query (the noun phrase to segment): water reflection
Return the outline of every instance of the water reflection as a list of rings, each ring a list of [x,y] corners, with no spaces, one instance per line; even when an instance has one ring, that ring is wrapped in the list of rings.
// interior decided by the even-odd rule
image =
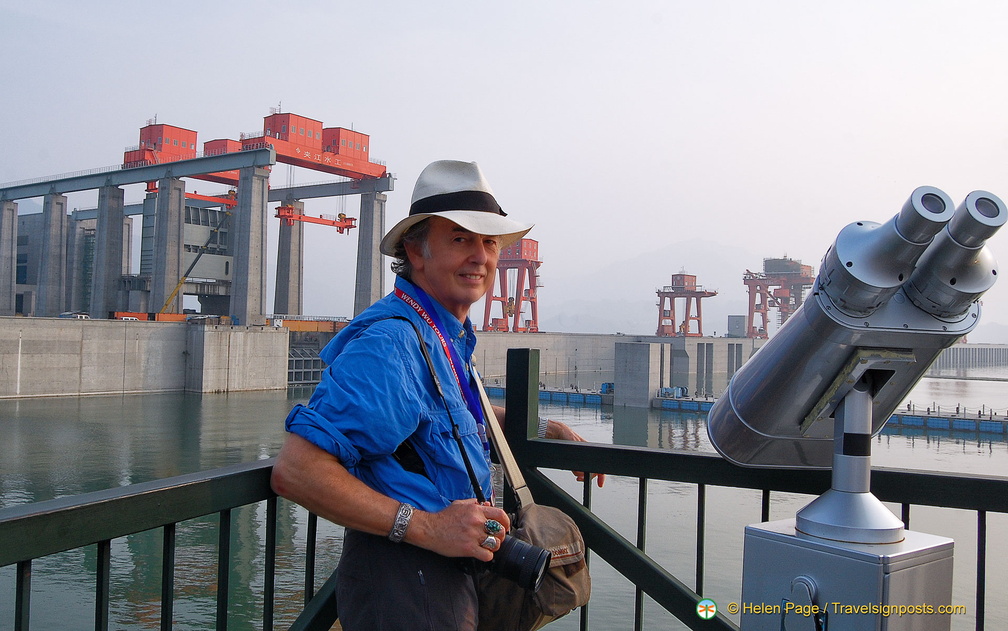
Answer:
[[[283,440],[282,418],[299,397],[276,392],[204,396],[179,394],[0,401],[0,439],[7,448],[0,451],[0,507],[67,496],[255,460],[275,454]],[[93,546],[38,559],[32,566],[32,622],[33,628],[92,629],[97,549]],[[162,529],[113,540],[112,544],[110,628],[160,628]],[[216,515],[180,523],[176,533],[175,603],[174,622],[179,628],[212,628],[216,611],[218,520]],[[238,508],[232,512],[229,629],[261,629],[265,553],[265,505]],[[306,511],[282,500],[279,505],[275,618],[277,628],[288,627],[303,607]],[[342,533],[334,525],[319,523],[318,584],[326,578],[339,557]],[[14,567],[0,569],[0,628],[13,619]]]

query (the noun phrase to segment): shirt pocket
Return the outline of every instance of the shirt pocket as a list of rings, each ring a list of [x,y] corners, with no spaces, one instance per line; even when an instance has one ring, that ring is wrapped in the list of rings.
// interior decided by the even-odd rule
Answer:
[[[428,475],[438,491],[447,502],[476,497],[460,450],[460,446],[453,433],[452,418],[458,426],[460,437],[477,477],[481,482],[488,469],[483,451],[482,443],[475,420],[464,406],[453,406],[450,414],[443,408],[430,414],[428,430],[422,443],[416,445],[424,460]]]

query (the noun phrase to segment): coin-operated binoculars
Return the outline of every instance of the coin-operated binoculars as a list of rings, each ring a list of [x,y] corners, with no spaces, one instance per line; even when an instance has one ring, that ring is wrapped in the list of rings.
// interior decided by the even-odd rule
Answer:
[[[926,608],[951,603],[952,540],[905,530],[901,521],[870,492],[870,442],[940,353],[976,326],[980,312],[979,298],[994,284],[998,267],[985,242],[1008,220],[1008,209],[998,197],[983,191],[971,192],[957,209],[945,193],[933,187],[916,188],[899,213],[884,224],[862,221],[845,226],[825,255],[812,293],[767,343],[735,375],[708,415],[708,434],[720,455],[741,466],[804,469],[833,468],[831,489],[799,511],[794,519],[750,525],[746,528],[743,573],[742,630],[827,629],[830,622],[842,629],[950,629],[948,615],[926,615]],[[901,617],[895,607],[922,606]]]

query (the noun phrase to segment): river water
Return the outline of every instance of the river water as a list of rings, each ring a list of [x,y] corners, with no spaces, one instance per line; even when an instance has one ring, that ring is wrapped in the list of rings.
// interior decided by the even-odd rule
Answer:
[[[0,400],[0,503],[2,507],[60,497],[271,457],[283,442],[282,420],[293,404],[307,400],[308,390],[218,395],[163,394],[136,396]],[[589,441],[712,452],[701,416],[543,404],[539,413],[566,421]],[[1008,445],[1000,436],[939,433],[906,435],[885,430],[873,442],[873,461],[878,466],[1008,476]],[[32,629],[93,629],[94,547],[37,560],[32,566]],[[761,521],[759,492],[709,487],[707,493],[706,568],[703,594],[721,604],[740,600],[742,542],[744,525]],[[153,531],[112,541],[112,629],[156,629],[159,625],[161,532]],[[215,516],[181,524],[177,532],[175,628],[212,628],[215,609],[217,529]],[[651,481],[648,487],[647,551],[674,575],[693,587],[695,549],[696,489],[689,485]],[[264,507],[235,510],[229,629],[261,628]],[[953,617],[953,630],[973,629],[976,529],[975,515],[964,511],[913,507],[911,528],[953,538],[956,552],[953,604],[966,606],[968,614]],[[276,629],[287,628],[303,605],[302,584],[307,513],[289,502],[280,501]],[[912,406],[995,410],[1000,415],[1008,408],[1008,384],[996,381],[924,379],[908,399]],[[594,589],[590,611],[592,627],[606,631],[633,628],[634,587],[596,557],[592,563]],[[987,628],[1008,628],[1008,600],[1001,586],[1008,584],[1008,517],[992,513],[988,517],[988,572]],[[637,480],[612,476],[593,496],[593,509],[632,542],[636,536]],[[318,584],[328,576],[340,553],[341,528],[319,522]],[[11,627],[14,608],[14,568],[0,568],[0,629]],[[813,498],[775,494],[770,519],[788,518]],[[645,604],[647,629],[685,628],[652,602]],[[580,486],[569,473],[557,471],[550,476],[579,498]],[[578,629],[576,615],[550,625],[554,631]]]

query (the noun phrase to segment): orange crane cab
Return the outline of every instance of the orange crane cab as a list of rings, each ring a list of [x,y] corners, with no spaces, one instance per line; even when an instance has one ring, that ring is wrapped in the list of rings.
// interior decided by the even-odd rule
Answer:
[[[203,148],[203,155],[208,156],[267,147],[274,148],[277,162],[358,180],[384,177],[387,171],[385,165],[371,161],[369,135],[341,127],[324,128],[321,121],[294,114],[272,110],[264,119],[262,131],[241,134],[238,141],[224,138],[207,141]],[[140,144],[126,149],[122,166],[129,168],[196,158],[197,132],[149,120],[146,126],[140,129]],[[237,170],[192,176],[197,179],[237,186],[239,176]]]

